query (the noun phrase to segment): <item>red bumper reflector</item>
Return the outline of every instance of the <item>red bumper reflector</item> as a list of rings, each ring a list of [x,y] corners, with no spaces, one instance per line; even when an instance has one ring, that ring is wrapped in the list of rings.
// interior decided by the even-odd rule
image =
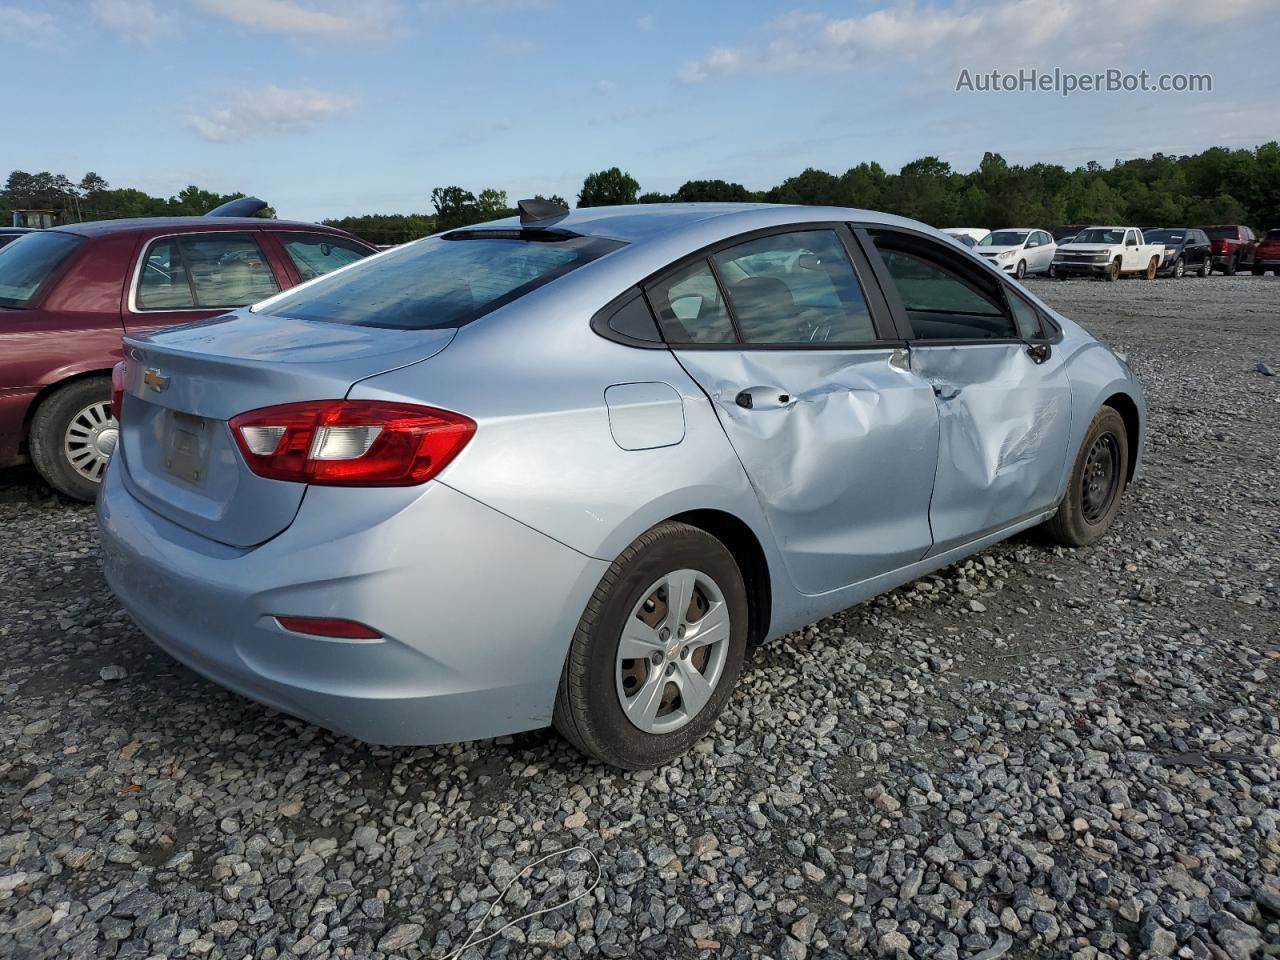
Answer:
[[[126,368],[126,361],[119,361],[112,369],[111,383],[112,387],[111,408],[112,416],[119,422],[121,418],[124,390],[124,379]]]
[[[353,621],[342,619],[276,615],[275,619],[285,629],[293,632],[322,637],[346,639],[380,639],[383,635],[369,626]]]

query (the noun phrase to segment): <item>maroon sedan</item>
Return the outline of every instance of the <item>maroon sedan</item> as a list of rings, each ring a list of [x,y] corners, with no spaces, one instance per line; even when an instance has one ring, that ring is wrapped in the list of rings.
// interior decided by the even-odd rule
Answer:
[[[191,217],[92,222],[29,233],[0,249],[0,467],[31,459],[42,476],[57,490],[77,499],[92,500],[118,434],[111,413],[111,370],[121,355],[121,334],[189,322],[249,304],[376,252],[375,248],[343,232],[320,225],[258,219]]]

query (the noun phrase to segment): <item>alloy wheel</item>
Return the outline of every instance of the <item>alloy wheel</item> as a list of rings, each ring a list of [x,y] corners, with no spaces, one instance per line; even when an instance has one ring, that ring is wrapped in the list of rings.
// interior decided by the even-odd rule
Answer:
[[[65,432],[63,447],[65,456],[72,467],[79,475],[95,483],[99,483],[118,440],[118,423],[111,414],[109,401],[97,401],[83,408],[72,417]]]
[[[730,616],[722,590],[710,576],[690,568],[671,572],[648,587],[630,613],[619,640],[615,672],[617,696],[623,711],[633,726],[645,733],[660,735],[671,733],[685,726],[706,706],[721,678],[729,650]]]

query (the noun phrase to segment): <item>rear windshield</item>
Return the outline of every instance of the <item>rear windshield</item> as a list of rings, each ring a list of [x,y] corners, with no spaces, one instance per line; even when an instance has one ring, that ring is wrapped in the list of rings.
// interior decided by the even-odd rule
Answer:
[[[1205,228],[1206,233],[1212,238],[1219,239],[1237,239],[1239,235],[1238,227],[1233,226],[1221,226],[1217,227],[1209,227]]]
[[[624,245],[619,241],[552,231],[489,231],[471,230],[418,241],[356,265],[278,299],[262,311],[268,315],[383,328],[422,330],[460,327]]]
[[[0,250],[0,306],[21,308],[29,306],[33,302],[44,283],[81,242],[81,238],[66,233],[52,232],[38,232],[20,236]]]
[[[1280,229],[1269,230],[1265,237],[1264,241],[1268,243],[1280,242]]]
[[[1028,236],[1028,231],[996,231],[989,234],[980,241],[979,246],[985,247],[996,246],[1016,246],[1022,244]]]

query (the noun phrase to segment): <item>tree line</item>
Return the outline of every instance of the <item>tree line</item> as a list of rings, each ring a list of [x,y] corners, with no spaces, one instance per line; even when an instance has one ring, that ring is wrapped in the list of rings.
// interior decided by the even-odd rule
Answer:
[[[1272,141],[1252,149],[1211,148],[1198,154],[1177,156],[1162,154],[1115,162],[1109,168],[1095,161],[1071,170],[1056,164],[1010,165],[999,153],[987,152],[976,170],[964,174],[933,155],[914,160],[892,174],[877,163],[861,163],[838,174],[811,167],[766,190],[749,190],[743,184],[717,179],[689,180],[672,193],[644,192],[637,178],[617,167],[588,174],[576,199],[578,207],[654,202],[763,202],[858,207],[902,215],[937,226],[1052,226],[1071,223],[1118,223],[1145,226],[1171,226],[1222,223],[1248,224],[1258,231],[1280,226],[1280,144]],[[191,185],[170,198],[157,198],[132,188],[112,189],[102,177],[89,172],[77,184],[61,174],[12,172],[0,194],[0,222],[8,223],[12,209],[47,208],[64,221],[164,215],[199,215],[238,194],[220,195]],[[375,214],[324,220],[376,243],[395,243],[516,213],[505,191],[490,187],[475,193],[456,185],[436,188],[430,192],[431,213]],[[545,198],[568,205],[560,196]]]

